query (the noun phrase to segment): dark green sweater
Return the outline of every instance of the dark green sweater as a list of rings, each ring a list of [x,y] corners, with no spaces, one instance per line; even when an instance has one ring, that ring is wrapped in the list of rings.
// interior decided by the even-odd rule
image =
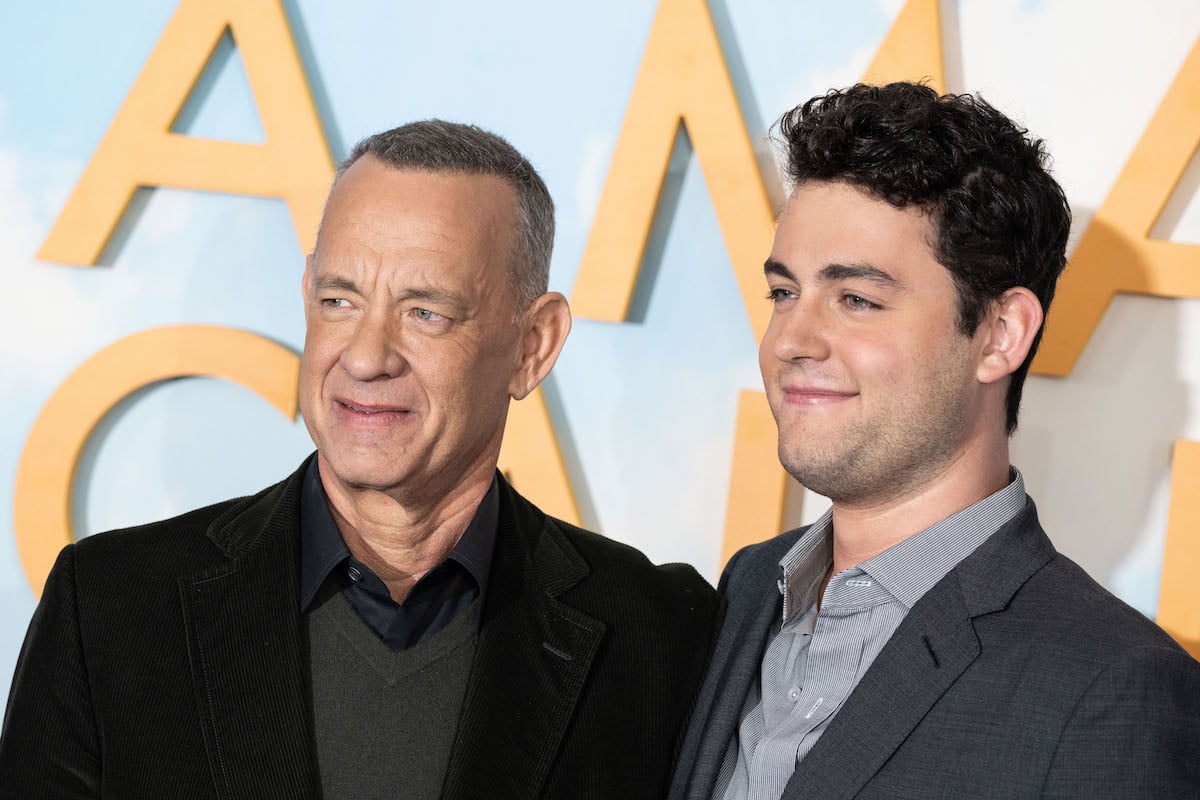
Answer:
[[[475,606],[459,614],[447,627],[409,648],[393,652],[358,615],[340,590],[309,611],[308,622],[314,727],[321,786],[326,800],[392,798],[436,800],[441,794],[476,640],[477,618]]]

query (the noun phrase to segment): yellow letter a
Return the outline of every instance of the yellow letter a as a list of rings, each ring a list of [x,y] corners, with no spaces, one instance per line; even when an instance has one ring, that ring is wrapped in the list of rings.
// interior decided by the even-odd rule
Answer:
[[[773,233],[773,216],[705,0],[661,0],[634,86],[590,237],[583,255],[571,301],[576,316],[607,321],[625,320],[680,122],[684,123],[703,171],[755,337],[762,337],[769,319],[769,306],[759,299],[763,291],[762,262],[769,252]]]
[[[1174,451],[1170,511],[1163,560],[1157,622],[1194,657],[1200,659],[1200,588],[1196,581],[1197,570],[1200,566],[1200,442],[1177,440]]]
[[[769,320],[770,307],[760,299],[763,290],[762,263],[770,250],[774,227],[773,215],[705,0],[661,0],[648,40],[592,230],[579,270],[571,304],[579,317],[619,322],[626,317],[680,122],[684,124],[702,168],[752,330],[761,339]],[[786,476],[777,462],[773,419],[762,392],[741,392],[726,515],[723,560],[739,547],[777,534],[782,518]]]
[[[1036,373],[1065,377],[1071,371],[1116,292],[1126,292],[1176,298],[1200,298],[1200,245],[1152,239],[1150,233],[1200,145],[1200,40],[1198,40],[1108,195],[1084,232],[1058,285],[1057,296],[1046,326],[1046,337],[1031,369]]]
[[[540,386],[524,400],[510,402],[510,410],[499,460],[499,467],[510,482],[548,514],[576,525],[582,524],[578,508],[545,399],[544,389]]]
[[[332,164],[283,11],[278,0],[182,0],[38,253],[38,259],[82,266],[95,264],[137,187],[158,185],[284,198],[288,203],[302,250],[312,250],[323,202],[332,174]],[[267,138],[267,144],[207,140],[169,132],[173,123],[227,27],[239,48]]]
[[[864,75],[864,82],[880,85],[900,80],[915,81],[927,80],[930,86],[940,93],[945,92],[945,75],[941,29],[941,18],[939,0],[908,0],[901,10]]]

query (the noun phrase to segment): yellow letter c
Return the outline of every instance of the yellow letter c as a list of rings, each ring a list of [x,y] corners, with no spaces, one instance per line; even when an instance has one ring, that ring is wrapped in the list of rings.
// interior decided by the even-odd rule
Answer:
[[[91,357],[62,383],[40,412],[31,429],[17,471],[14,504],[15,537],[19,558],[30,585],[38,597],[59,550],[74,540],[71,523],[73,481],[81,453],[95,427],[111,409],[132,392],[156,382],[180,377],[205,376],[224,378],[253,390],[289,419],[296,419],[299,358],[293,351],[262,336],[237,329],[214,326],[182,325],[147,330],[117,341]]]

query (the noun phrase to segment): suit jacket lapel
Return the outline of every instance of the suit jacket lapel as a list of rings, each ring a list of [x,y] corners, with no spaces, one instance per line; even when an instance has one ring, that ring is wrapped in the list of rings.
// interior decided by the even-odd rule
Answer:
[[[1020,587],[1054,556],[1054,549],[1040,528],[1032,502],[1027,499],[1026,507],[941,580],[913,607],[812,750],[801,762],[784,790],[783,800],[799,800],[806,797],[847,798],[856,795],[981,652],[973,621],[977,616],[1002,610]]]
[[[226,798],[315,798],[317,782],[308,709],[308,692],[298,596],[298,498],[301,469],[286,482],[233,508],[212,524],[209,537],[231,557],[226,566],[180,579],[180,586],[193,679],[209,762],[219,794]]]
[[[687,797],[699,800],[709,800],[729,744],[736,736],[742,708],[761,668],[761,655],[765,648],[772,623],[777,620],[781,611],[781,598],[768,596],[763,598],[755,610],[734,633],[727,656],[719,669],[718,688],[713,707],[721,709],[722,713],[709,714],[705,722]]]
[[[603,623],[560,601],[557,596],[587,576],[587,565],[568,542],[545,525],[545,518],[501,480],[501,506],[498,534],[481,628],[442,798],[503,797],[537,798],[565,735],[605,631]],[[480,775],[487,775],[487,787],[480,785]]]
[[[916,605],[886,645],[813,749],[801,762],[782,795],[787,800],[811,797],[832,798],[852,798],[883,764],[930,709],[979,654],[979,644],[956,581],[942,581]]]
[[[783,535],[750,552],[743,563],[732,563],[728,566],[729,604],[704,684],[700,691],[676,776],[676,782],[686,781],[686,792],[673,785],[671,798],[685,797],[689,800],[709,800],[730,741],[735,738],[745,700],[758,677],[771,626],[780,619],[782,598],[776,589],[780,560],[800,536]]]

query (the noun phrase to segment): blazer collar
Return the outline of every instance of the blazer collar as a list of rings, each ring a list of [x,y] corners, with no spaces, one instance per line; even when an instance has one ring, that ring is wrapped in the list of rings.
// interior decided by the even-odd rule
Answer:
[[[230,559],[221,566],[181,578],[179,582],[193,680],[208,759],[219,795],[224,798],[316,798],[318,785],[310,721],[305,650],[298,599],[298,506],[303,465],[293,476],[255,496],[234,504],[211,524],[208,536]]]
[[[812,750],[799,765],[783,793],[784,800],[813,797],[852,798],[882,766],[938,700],[981,653],[973,624],[974,618],[1002,610],[1023,584],[1055,556],[1054,548],[1039,525],[1034,504],[1027,498],[1025,508],[934,586],[910,611]]]
[[[487,601],[442,798],[483,797],[479,775],[488,775],[487,796],[539,797],[550,768],[562,744],[606,629],[604,624],[566,603],[561,596],[587,576],[589,567],[558,527],[500,478],[500,518]]]
[[[698,693],[691,722],[678,759],[681,769],[676,770],[669,796],[673,800],[709,800],[728,746],[736,734],[744,702],[759,673],[770,630],[780,617],[782,598],[777,588],[780,571],[779,562],[809,527],[788,532],[737,554],[726,567],[719,591],[729,602],[707,673]]]
[[[222,798],[278,797],[307,798],[319,795],[309,709],[306,656],[299,604],[298,549],[299,495],[306,462],[285,481],[232,506],[212,523],[208,536],[230,559],[225,565],[180,579],[191,666],[209,761]],[[479,775],[489,775],[489,792],[516,797],[537,797],[561,746],[606,630],[603,623],[566,603],[562,596],[589,574],[586,562],[557,526],[498,477],[500,494],[499,525],[482,622],[442,797],[451,798],[479,797]]]

